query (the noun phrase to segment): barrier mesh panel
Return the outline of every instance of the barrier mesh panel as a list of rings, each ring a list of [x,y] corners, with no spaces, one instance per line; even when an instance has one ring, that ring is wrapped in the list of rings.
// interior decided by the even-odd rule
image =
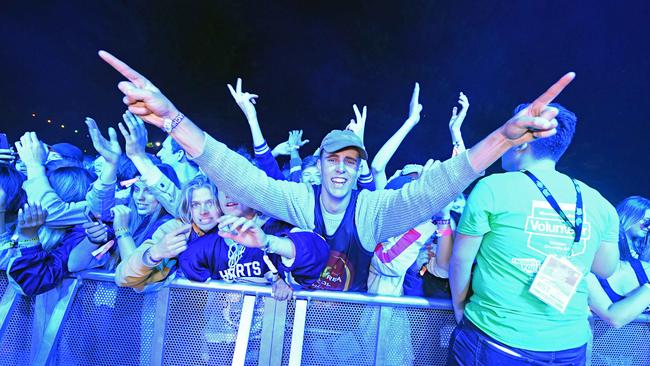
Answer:
[[[303,347],[302,365],[374,365],[377,334],[377,320],[379,307],[360,304],[313,301],[308,305],[305,328],[305,335]]]
[[[292,338],[293,324],[295,316],[295,300],[290,300],[292,301],[288,301],[285,325],[282,359],[281,364],[284,365],[288,365],[290,356],[291,344]]]
[[[0,271],[0,297],[2,297],[2,294],[3,296],[8,285],[8,282],[5,271]]]
[[[645,366],[650,365],[650,323],[636,322],[631,323],[619,329],[615,329],[601,319],[595,319],[592,327],[594,338],[593,337],[592,366],[613,366],[632,365]]]
[[[232,361],[243,302],[243,295],[236,293],[223,293],[184,289],[171,289],[164,359],[164,365],[230,365]],[[263,309],[263,301],[259,297],[256,302],[246,358],[246,365],[257,365],[259,354]]]
[[[0,366],[29,365],[31,356],[32,336],[34,313],[34,298],[30,298],[19,296],[18,302],[15,307],[4,334],[0,340]],[[0,276],[4,282],[3,293],[6,286],[6,276]]]
[[[153,323],[155,315],[155,293],[139,294],[128,288],[118,288],[115,284],[107,282],[84,281],[71,306],[68,317],[62,328],[57,350],[56,365],[95,365],[99,366],[132,365],[142,365],[149,364],[153,333]]]
[[[411,336],[411,346],[405,349],[412,351],[414,356],[413,365],[445,365],[446,361],[451,334],[455,328],[456,322],[452,310],[441,310],[426,308],[413,308],[397,309],[395,310],[402,310],[406,312],[409,326],[404,328],[410,330]],[[398,331],[399,322],[396,322],[391,332]]]

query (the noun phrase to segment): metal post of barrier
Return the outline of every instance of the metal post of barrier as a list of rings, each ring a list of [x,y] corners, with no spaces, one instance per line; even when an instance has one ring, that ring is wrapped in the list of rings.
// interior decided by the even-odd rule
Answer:
[[[375,365],[381,365],[385,364],[384,355],[385,357],[385,352],[382,351],[382,347],[388,345],[386,337],[389,326],[392,319],[393,308],[388,306],[381,306],[379,310],[378,318],[377,323],[377,332],[375,354]]]
[[[262,324],[261,343],[258,364],[260,366],[273,365],[277,365],[281,364],[282,356],[282,348],[284,340],[285,322],[286,324],[287,301],[278,301],[270,297],[265,299],[263,323]]]
[[[65,321],[69,312],[72,301],[76,297],[77,290],[81,283],[80,278],[77,278],[64,280],[61,286],[65,289],[65,296],[59,300],[55,306],[49,321],[46,327],[41,346],[37,353],[34,361],[34,365],[47,365],[54,353],[57,341],[61,333],[62,325]]]
[[[241,365],[242,366],[245,364],[246,354],[254,312],[256,296],[248,295],[244,297],[235,346],[233,357],[232,365],[235,366]]]
[[[291,342],[291,346],[289,362],[289,366],[298,366],[301,364],[303,345],[307,306],[307,300],[296,300],[292,335]]]
[[[2,339],[5,331],[10,321],[13,312],[18,302],[20,297],[16,290],[10,285],[8,285],[0,301],[0,339]]]
[[[158,366],[163,365],[165,336],[169,307],[170,291],[169,286],[159,290],[157,294],[155,315],[154,322],[154,329],[152,343],[152,349],[150,362],[151,366]]]

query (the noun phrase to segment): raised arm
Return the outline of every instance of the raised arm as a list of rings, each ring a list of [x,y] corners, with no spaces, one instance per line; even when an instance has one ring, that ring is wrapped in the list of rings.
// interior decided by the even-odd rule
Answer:
[[[147,185],[152,193],[156,198],[169,213],[175,215],[180,205],[180,189],[166,176],[162,172],[151,160],[147,155],[145,150],[148,139],[148,133],[142,119],[135,116],[130,112],[126,112],[123,116],[124,124],[120,123],[118,126],[126,142],[125,147],[126,154],[136,167],[141,175],[140,179]]]
[[[309,229],[313,228],[314,201],[312,188],[302,184],[274,180],[267,177],[265,173],[255,167],[242,157],[205,133],[186,116],[182,114],[151,82],[124,63],[105,51],[101,51],[98,55],[130,81],[119,82],[118,87],[125,95],[123,101],[128,107],[130,111],[152,125],[162,128],[166,125],[170,127],[169,133],[189,155],[195,157],[195,161],[212,181],[220,188],[237,197],[243,203],[259,211],[299,227]]]
[[[39,202],[42,207],[48,214],[45,226],[52,228],[67,228],[73,225],[80,224],[88,221],[85,213],[88,206],[86,201],[74,202],[64,202],[52,188],[46,175],[44,164],[47,154],[44,145],[38,138],[35,132],[26,132],[15,145],[21,159],[26,165],[28,173],[27,180],[22,184],[24,189],[30,202]]]
[[[469,106],[469,102],[467,97],[464,93],[460,92],[458,103],[461,105],[461,109],[459,113],[457,107],[453,107],[452,111],[452,115],[449,122],[449,127],[451,135],[452,140],[453,150],[452,155],[454,156],[466,150],[462,137],[461,132],[461,127],[464,120],[466,116]]]
[[[469,161],[476,172],[481,172],[486,169],[512,147],[517,146],[535,139],[553,136],[556,132],[557,122],[555,118],[559,110],[547,107],[575,77],[575,73],[571,72],[566,74],[555,83],[545,92],[526,108],[512,118],[477,144],[468,150]]]
[[[122,154],[122,150],[117,139],[117,134],[113,127],[108,128],[109,141],[104,137],[99,130],[95,121],[87,116],[85,121],[95,150],[106,160],[97,180],[92,185],[86,196],[86,200],[92,213],[102,218],[102,220],[110,220],[110,210],[115,204],[115,200],[116,178],[119,160]]]
[[[419,101],[419,84],[416,81],[409,107],[409,116],[400,128],[386,142],[376,154],[371,164],[372,173],[374,174],[377,189],[383,189],[387,182],[385,169],[388,163],[395,153],[397,149],[401,144],[407,135],[420,120],[420,114],[423,108]]]

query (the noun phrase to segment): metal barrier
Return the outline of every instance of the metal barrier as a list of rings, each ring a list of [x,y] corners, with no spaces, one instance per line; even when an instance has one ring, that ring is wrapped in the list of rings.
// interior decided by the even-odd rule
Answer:
[[[0,274],[0,290],[3,296],[0,305],[0,365],[291,365],[444,365],[451,333],[455,323],[449,300],[380,296],[324,291],[296,291],[294,300],[283,302],[272,300],[270,287],[246,284],[217,282],[197,283],[181,279],[174,280],[169,287],[145,294],[114,286],[112,273],[87,272],[65,282],[55,295],[57,299],[45,327],[36,327],[35,317],[41,317],[38,303],[44,300],[16,295],[4,276]],[[644,316],[618,331],[598,319],[593,320],[594,339],[592,360],[594,365],[650,365],[650,317]]]

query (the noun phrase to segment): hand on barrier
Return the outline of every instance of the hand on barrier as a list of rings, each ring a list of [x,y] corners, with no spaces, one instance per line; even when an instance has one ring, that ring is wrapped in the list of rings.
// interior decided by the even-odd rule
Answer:
[[[272,296],[275,300],[282,301],[286,301],[292,298],[293,294],[293,289],[282,279],[280,278],[273,282],[272,287]]]

